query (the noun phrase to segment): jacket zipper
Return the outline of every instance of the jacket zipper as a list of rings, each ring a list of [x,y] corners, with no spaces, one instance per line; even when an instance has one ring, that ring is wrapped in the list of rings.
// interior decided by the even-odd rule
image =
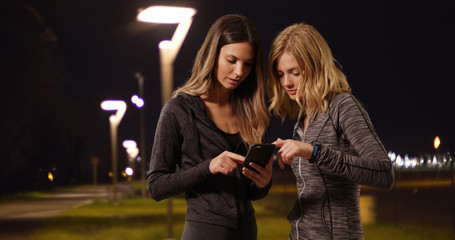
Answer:
[[[297,239],[299,239],[299,223],[302,218],[303,212],[303,207],[301,202],[301,198],[303,194],[305,187],[305,181],[302,175],[301,169],[301,165],[302,157],[298,157],[299,161],[298,162],[298,168],[299,176],[302,181],[303,185],[302,189],[299,193],[298,201],[300,210],[300,216],[298,220],[296,221],[295,228]],[[296,133],[297,140],[302,141],[305,137],[304,133],[305,134],[307,130],[308,124],[308,122],[305,126],[305,128],[302,133],[302,137],[300,137],[298,130],[301,127],[297,128]]]

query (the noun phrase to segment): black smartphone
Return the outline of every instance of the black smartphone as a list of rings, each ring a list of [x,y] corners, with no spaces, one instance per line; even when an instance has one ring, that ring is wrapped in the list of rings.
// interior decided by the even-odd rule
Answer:
[[[254,168],[249,165],[251,161],[260,165],[263,167],[265,167],[269,161],[276,147],[274,144],[264,143],[262,144],[255,144],[251,145],[251,146],[242,165],[242,168],[245,167],[257,172]]]

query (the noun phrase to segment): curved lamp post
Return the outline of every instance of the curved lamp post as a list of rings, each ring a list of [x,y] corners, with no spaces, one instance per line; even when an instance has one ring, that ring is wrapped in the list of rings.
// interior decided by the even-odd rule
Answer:
[[[161,72],[161,83],[162,107],[171,98],[173,87],[173,64],[183,42],[192,23],[192,18],[196,13],[196,9],[184,7],[160,6],[151,6],[140,12],[137,16],[137,20],[143,22],[162,24],[178,24],[178,25],[173,35],[171,40],[164,40],[159,43]],[[173,223],[172,214],[172,198],[168,198],[167,203],[167,221],[168,239],[173,239],[173,232],[172,227]]]
[[[196,13],[196,9],[184,7],[160,6],[151,6],[140,12],[137,16],[137,20],[143,22],[162,24],[178,24],[178,25],[173,35],[171,40],[164,40],[159,43],[160,55],[161,75],[162,105],[171,97],[173,86],[173,63],[192,23],[192,18]]]
[[[117,190],[116,183],[117,185],[117,129],[122,119],[127,108],[127,106],[125,102],[121,100],[106,100],[101,103],[101,108],[106,111],[117,111],[109,117],[111,137],[111,149],[112,161],[113,195],[113,200],[115,204],[117,200],[116,194]]]

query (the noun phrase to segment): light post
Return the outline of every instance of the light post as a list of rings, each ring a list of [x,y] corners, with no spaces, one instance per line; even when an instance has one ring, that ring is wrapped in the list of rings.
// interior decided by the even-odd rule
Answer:
[[[138,81],[138,84],[139,96],[134,97],[131,99],[134,104],[140,109],[140,150],[141,162],[140,160],[141,168],[141,182],[142,186],[141,189],[141,193],[142,197],[146,197],[146,190],[145,167],[146,157],[145,142],[145,131],[144,108],[144,90],[143,92],[144,79],[143,75],[138,72],[134,74]]]
[[[96,156],[92,156],[91,159],[93,175],[93,185],[97,186],[98,170],[98,165],[100,161],[98,157]]]
[[[162,24],[178,24],[178,25],[173,35],[171,40],[164,40],[159,43],[160,55],[161,79],[162,107],[171,98],[173,87],[173,63],[187,34],[192,22],[192,17],[196,14],[196,10],[192,8],[164,6],[151,6],[140,12],[137,16],[137,21]],[[172,214],[172,198],[168,198],[167,201],[168,205],[167,216],[167,221],[168,239],[173,239],[173,232],[172,227],[173,223]]]
[[[117,129],[119,124],[122,119],[127,107],[126,103],[121,100],[106,100],[101,103],[101,108],[106,111],[115,111],[117,112],[109,117],[110,126],[111,140],[111,146],[112,164],[113,198],[114,203],[118,202],[117,201],[117,185],[116,187],[117,181]]]
[[[178,25],[173,35],[171,40],[164,40],[159,43],[161,71],[161,81],[162,105],[169,100],[171,96],[173,87],[173,63],[187,34],[192,22],[192,17],[196,14],[196,10],[192,8],[164,6],[151,6],[140,12],[137,17],[137,21],[162,24],[178,24]]]
[[[440,172],[439,157],[439,152],[438,147],[440,146],[441,142],[439,137],[437,135],[434,140],[434,147],[436,151],[436,159],[437,169],[438,167],[437,171],[437,175],[436,177],[438,180],[440,176]]]
[[[127,171],[128,179],[130,181],[133,175],[136,170],[136,166],[135,162],[137,157],[139,153],[139,150],[135,141],[133,140],[124,140],[122,145],[126,150],[128,158],[128,166],[131,172],[132,173],[128,173]]]

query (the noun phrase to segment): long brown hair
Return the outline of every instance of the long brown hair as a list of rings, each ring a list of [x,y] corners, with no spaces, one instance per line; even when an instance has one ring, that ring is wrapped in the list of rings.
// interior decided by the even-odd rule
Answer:
[[[216,20],[209,30],[203,43],[196,56],[192,70],[192,75],[181,87],[174,91],[173,97],[183,92],[193,96],[200,96],[206,93],[213,88],[216,80],[215,71],[215,65],[222,46],[229,44],[243,42],[248,42],[253,48],[255,52],[254,65],[253,69],[244,81],[235,89],[231,95],[231,102],[233,109],[233,114],[237,117],[242,138],[248,145],[255,143],[262,142],[269,120],[264,100],[265,94],[265,75],[264,58],[261,39],[258,31],[254,23],[248,18],[242,15],[236,14],[228,14]]]
[[[310,120],[319,112],[326,112],[330,102],[338,92],[352,92],[344,74],[341,70],[341,65],[335,60],[329,47],[326,41],[320,33],[313,27],[304,23],[298,23],[288,27],[279,33],[272,44],[269,56],[269,73],[268,92],[270,97],[270,102],[269,111],[280,117],[283,122],[287,114],[291,118],[296,118],[299,120],[302,116],[309,117]],[[284,53],[288,53],[296,59],[299,69],[302,74],[302,80],[297,89],[297,98],[295,102],[291,100],[282,87],[277,72],[277,68],[278,60]]]

